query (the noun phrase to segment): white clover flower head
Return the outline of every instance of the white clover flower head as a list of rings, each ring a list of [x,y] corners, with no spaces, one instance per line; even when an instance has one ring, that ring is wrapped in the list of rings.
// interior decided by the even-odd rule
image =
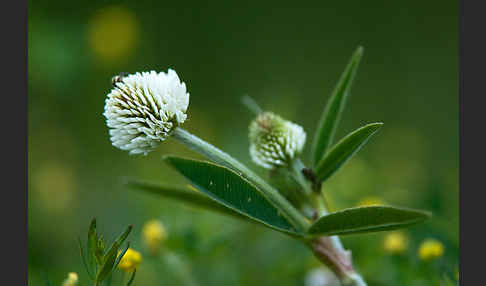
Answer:
[[[278,167],[288,166],[292,160],[300,154],[304,146],[306,139],[306,134],[301,126],[286,120],[271,112],[263,112],[250,124],[249,129],[250,151],[250,156],[255,163],[265,168],[270,169]]]
[[[187,117],[186,113],[189,103],[189,93],[187,93],[185,83],[181,82],[175,70],[169,69],[167,73],[154,71],[115,76],[112,80],[113,87],[106,99],[104,112],[111,139],[112,145],[122,150],[127,150],[131,154],[146,154],[154,149],[171,134],[174,129],[185,121]]]

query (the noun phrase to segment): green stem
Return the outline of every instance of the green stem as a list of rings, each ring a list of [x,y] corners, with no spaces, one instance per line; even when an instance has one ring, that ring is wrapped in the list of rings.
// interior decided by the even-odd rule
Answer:
[[[197,286],[198,284],[193,278],[191,273],[187,266],[178,256],[171,252],[165,251],[162,256],[164,262],[167,266],[170,272],[174,274],[180,281],[183,285],[190,286]]]
[[[242,100],[242,102],[254,115],[258,115],[263,112],[263,111],[253,98],[247,95],[244,95],[241,100]]]
[[[360,275],[355,272],[348,275],[348,276],[341,280],[343,286],[367,286],[366,282],[363,279]]]
[[[360,275],[353,270],[350,252],[344,249],[338,236],[330,236],[328,237],[323,237],[313,241],[309,245],[319,259],[333,270],[340,279],[342,284],[346,286],[366,286],[366,284]],[[313,188],[312,182],[306,178],[302,172],[305,167],[300,158],[296,158],[292,162],[289,167],[291,173],[296,182],[301,186],[305,193],[310,198],[317,213],[316,220],[320,217],[328,214],[325,200],[320,190],[317,193]]]
[[[304,176],[302,172],[302,171],[305,167],[301,160],[297,158],[291,161],[289,168],[290,168],[290,172],[295,181],[301,186],[306,196],[311,196],[312,192],[313,192],[312,189],[311,185]]]
[[[300,185],[301,189],[299,189],[303,194],[307,202],[309,202],[312,207],[316,213],[312,214],[311,217],[313,220],[326,213],[326,208],[321,208],[321,204],[318,198],[319,194],[312,190],[312,183],[307,180],[302,172],[305,166],[299,158],[295,158],[290,164],[288,169],[291,176],[296,182]]]
[[[260,189],[264,196],[273,204],[282,211],[282,213],[294,226],[298,232],[305,232],[309,225],[308,221],[296,208],[291,205],[289,201],[282,196],[278,191],[244,165],[237,160],[221,150],[183,129],[179,127],[174,130],[173,135],[176,139],[187,146],[191,149],[203,155],[213,161],[224,166],[228,167],[247,179]]]

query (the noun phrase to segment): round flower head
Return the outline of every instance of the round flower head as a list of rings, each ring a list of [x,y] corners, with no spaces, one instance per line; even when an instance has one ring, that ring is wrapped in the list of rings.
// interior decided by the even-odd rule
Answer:
[[[76,286],[78,283],[78,277],[77,273],[73,272],[69,272],[68,275],[68,276],[63,282],[62,286]]]
[[[158,73],[154,71],[115,76],[112,80],[113,88],[106,99],[104,115],[107,119],[112,145],[122,150],[127,150],[131,154],[147,153],[155,149],[160,143],[166,139],[175,128],[183,123],[187,117],[186,113],[189,102],[189,95],[186,91],[186,85],[181,81],[174,70],[169,69],[167,73],[162,72]]]
[[[302,127],[289,121],[285,120],[279,116],[271,112],[263,112],[250,125],[249,129],[250,149],[250,156],[255,163],[265,168],[270,169],[283,166],[288,166],[293,159],[302,151],[306,138],[306,134]]]
[[[405,234],[401,232],[391,232],[386,235],[384,241],[384,247],[385,251],[386,251],[393,254],[399,254],[404,252],[407,248],[408,240],[407,236],[405,236]]]
[[[145,223],[143,227],[142,232],[144,242],[151,252],[153,254],[157,254],[159,251],[163,242],[167,237],[167,232],[164,226],[161,221],[155,220],[150,220]]]
[[[425,261],[432,260],[439,258],[443,255],[444,251],[444,247],[442,243],[439,241],[435,239],[426,239],[426,240],[422,242],[419,248],[418,253],[420,258]]]
[[[139,252],[134,250],[130,248],[128,248],[128,249],[123,256],[120,261],[117,267],[122,270],[126,272],[131,272],[138,268],[138,267],[142,261],[142,256]],[[120,255],[122,251],[118,251],[118,255]]]

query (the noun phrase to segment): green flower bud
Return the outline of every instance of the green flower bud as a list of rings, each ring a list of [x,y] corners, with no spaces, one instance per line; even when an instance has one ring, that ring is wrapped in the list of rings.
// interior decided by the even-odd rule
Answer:
[[[306,138],[306,134],[301,126],[286,120],[271,112],[263,112],[249,125],[250,155],[255,163],[265,168],[270,169],[279,167],[288,166],[292,160],[300,154],[304,146]]]

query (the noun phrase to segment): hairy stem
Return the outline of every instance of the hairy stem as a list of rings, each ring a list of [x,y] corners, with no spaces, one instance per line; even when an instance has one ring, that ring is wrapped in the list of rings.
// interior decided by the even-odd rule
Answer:
[[[337,236],[329,237],[323,236],[309,241],[308,244],[317,258],[331,269],[336,275],[344,286],[366,286],[365,282],[359,274],[353,269],[351,252],[343,249],[341,245]],[[336,242],[339,242],[337,245]]]
[[[347,250],[345,250],[338,236],[324,236],[312,240],[308,242],[309,247],[311,248],[317,258],[326,265],[330,267],[339,278],[342,284],[346,286],[366,286],[366,284],[360,275],[353,270],[351,252]],[[296,158],[289,167],[292,176],[310,198],[316,214],[314,218],[316,221],[319,217],[327,215],[326,203],[322,195],[321,191],[314,188],[317,185],[312,180],[305,177],[303,172],[306,168],[305,166],[299,158]]]
[[[312,193],[312,188],[311,183],[307,181],[302,172],[302,171],[305,167],[301,160],[297,158],[293,160],[292,161],[289,167],[290,171],[291,174],[295,181],[301,186],[304,191],[305,195],[310,196]]]

